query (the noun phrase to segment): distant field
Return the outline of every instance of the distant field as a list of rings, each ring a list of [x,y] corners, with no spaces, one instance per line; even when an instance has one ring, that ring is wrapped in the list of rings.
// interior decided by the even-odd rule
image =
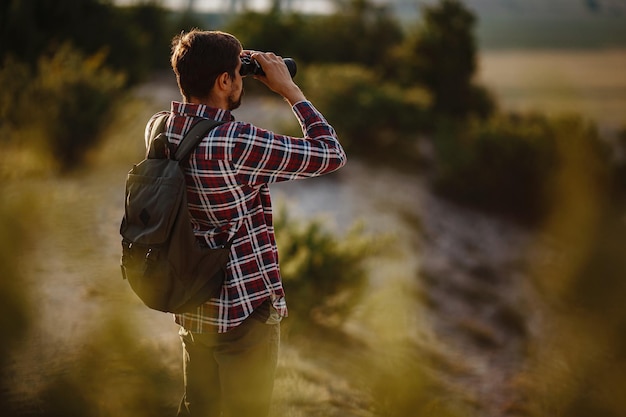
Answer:
[[[529,16],[489,17],[479,19],[476,29],[476,36],[481,49],[485,50],[502,49],[586,49],[609,48],[626,48],[626,18],[623,14],[603,15],[590,15],[572,16]]]
[[[626,48],[619,49],[543,50],[526,49],[522,50],[489,50],[481,52],[478,79],[495,94],[502,108],[514,110],[537,110],[551,114],[558,114],[575,112],[583,115],[610,129],[621,126],[626,126]]]

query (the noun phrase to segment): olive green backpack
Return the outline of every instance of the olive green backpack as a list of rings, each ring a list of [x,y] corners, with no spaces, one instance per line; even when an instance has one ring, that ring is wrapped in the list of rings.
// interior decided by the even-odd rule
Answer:
[[[181,161],[185,161],[210,130],[223,122],[203,118],[194,125],[183,139],[175,153],[171,151],[171,145],[163,132],[168,113],[156,118],[153,126],[146,158],[131,169],[127,176],[125,192],[125,212],[121,223],[122,249],[121,266],[123,278],[128,281],[132,289],[148,307],[164,312],[179,313],[194,311],[201,304],[218,295],[224,280],[229,257],[231,240],[225,247],[214,249],[201,246],[194,235],[187,205],[185,175],[180,165]]]

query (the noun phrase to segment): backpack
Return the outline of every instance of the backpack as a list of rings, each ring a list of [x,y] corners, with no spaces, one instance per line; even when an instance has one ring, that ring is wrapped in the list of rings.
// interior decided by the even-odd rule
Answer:
[[[232,239],[223,247],[214,249],[201,246],[194,234],[187,205],[185,175],[179,163],[186,160],[208,131],[222,123],[208,119],[202,119],[194,125],[183,139],[175,153],[171,150],[171,145],[163,132],[168,115],[164,114],[155,120],[151,131],[149,147],[145,159],[131,169],[127,176],[125,190],[125,211],[120,228],[122,243],[121,267],[123,278],[128,281],[132,289],[149,308],[165,312],[180,313],[193,311],[212,297],[217,297],[225,277]]]

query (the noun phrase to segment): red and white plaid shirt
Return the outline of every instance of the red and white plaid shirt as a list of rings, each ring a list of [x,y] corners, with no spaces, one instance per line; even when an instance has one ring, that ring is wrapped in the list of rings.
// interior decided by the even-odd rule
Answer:
[[[197,118],[207,118],[227,122],[210,131],[183,165],[187,176],[188,203],[195,234],[211,247],[221,246],[233,238],[225,283],[218,298],[213,298],[198,308],[195,312],[175,315],[176,322],[191,332],[225,332],[240,324],[262,303],[269,298],[280,316],[288,315],[278,264],[278,256],[273,227],[269,183],[319,176],[337,170],[346,163],[346,155],[338,141],[334,130],[309,101],[301,101],[292,108],[302,127],[304,138],[279,135],[243,122],[237,122],[229,111],[196,104],[172,102],[170,116],[166,125],[166,134],[173,145],[178,145]],[[150,119],[146,128],[146,139],[156,117],[163,112]]]

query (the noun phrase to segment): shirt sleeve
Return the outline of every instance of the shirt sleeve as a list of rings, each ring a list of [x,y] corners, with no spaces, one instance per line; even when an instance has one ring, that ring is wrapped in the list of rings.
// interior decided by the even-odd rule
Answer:
[[[253,185],[291,180],[318,176],[332,172],[345,165],[347,158],[334,130],[317,109],[309,101],[304,101],[294,104],[293,110],[300,123],[304,137],[300,138],[276,134],[247,123],[240,123],[239,131],[232,150],[232,161],[237,173],[238,180],[243,183]]]

